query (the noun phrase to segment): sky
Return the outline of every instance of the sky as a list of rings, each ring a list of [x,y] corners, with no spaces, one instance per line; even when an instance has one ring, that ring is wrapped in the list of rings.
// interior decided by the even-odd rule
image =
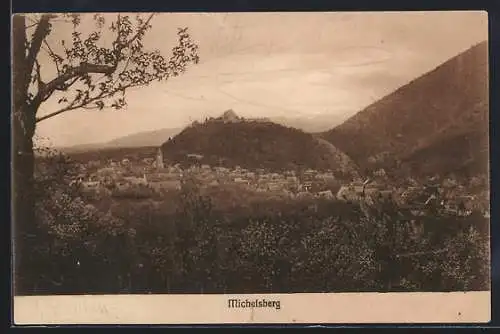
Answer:
[[[103,142],[129,134],[165,128],[176,128],[209,116],[217,116],[230,108],[242,117],[310,117],[327,115],[333,127],[377,100],[474,45],[488,39],[487,12],[416,12],[236,13],[156,13],[144,43],[146,50],[158,49],[167,57],[176,39],[177,27],[188,27],[192,37],[199,46],[200,63],[192,66],[182,76],[127,92],[127,106],[125,110],[84,111],[80,110],[71,111],[38,123],[36,137],[50,145],[65,146]],[[48,41],[55,45],[67,37],[67,29],[55,24]],[[57,110],[57,101],[52,97],[41,106],[39,116]],[[40,54],[40,63],[48,62],[46,55]],[[49,79],[51,73],[42,73]]]

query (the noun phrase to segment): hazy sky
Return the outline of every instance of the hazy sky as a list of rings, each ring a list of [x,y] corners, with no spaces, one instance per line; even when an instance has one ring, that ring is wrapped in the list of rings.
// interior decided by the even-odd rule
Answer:
[[[167,81],[131,91],[127,93],[128,108],[123,111],[72,111],[39,123],[37,135],[49,139],[52,144],[62,146],[106,141],[121,136],[142,131],[181,126],[192,120],[218,115],[230,107],[241,116],[271,116],[306,117],[316,114],[329,114],[333,125],[354,114],[364,107],[475,44],[487,39],[487,13],[481,12],[333,13],[190,13],[157,14],[153,20],[153,28],[147,35],[145,43],[147,49],[160,49],[167,56],[176,38],[176,28],[186,26],[200,48],[200,63],[190,68],[185,75]],[[40,115],[56,110],[58,104],[52,99],[43,104]],[[64,38],[64,33],[56,25],[50,41]]]

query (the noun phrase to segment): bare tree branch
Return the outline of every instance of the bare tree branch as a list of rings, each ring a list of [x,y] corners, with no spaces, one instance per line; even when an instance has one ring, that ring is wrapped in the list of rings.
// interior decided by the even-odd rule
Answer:
[[[178,30],[179,45],[173,49],[173,56],[167,60],[156,50],[149,52],[143,50],[142,40],[146,31],[150,28],[150,22],[155,14],[150,14],[146,20],[137,17],[138,26],[134,27],[128,16],[123,17],[118,15],[117,26],[111,25],[111,30],[115,32],[117,36],[111,48],[104,48],[97,45],[100,35],[97,31],[90,34],[87,39],[82,40],[76,27],[79,23],[77,18],[73,21],[74,27],[72,47],[66,49],[65,42],[61,42],[66,54],[65,60],[56,54],[47,42],[43,41],[48,53],[56,64],[58,72],[57,77],[47,83],[43,83],[36,95],[30,102],[31,106],[35,110],[57,90],[66,91],[74,84],[81,81],[83,86],[76,90],[76,95],[70,99],[65,93],[57,103],[66,103],[64,107],[49,114],[35,119],[37,123],[68,111],[82,108],[89,109],[102,109],[109,106],[119,110],[126,105],[125,90],[132,87],[145,86],[156,80],[166,79],[184,72],[187,63],[198,63],[197,45],[192,42],[186,28]],[[100,78],[91,74],[103,74]]]
[[[68,91],[66,90],[72,86],[72,85],[78,81],[79,77],[75,77],[74,79],[56,88],[56,90],[63,91]]]
[[[59,62],[57,61],[58,55],[56,54],[55,53],[48,43],[45,37],[43,41],[43,42],[47,49],[49,55],[52,59],[53,60],[56,67],[57,74],[60,75],[61,73],[59,66]]]
[[[33,23],[27,26],[26,25],[26,29],[29,29],[38,25],[40,23],[38,22],[34,23]]]
[[[70,104],[70,106],[63,108],[57,111],[44,116],[40,117],[36,119],[36,123],[38,123],[42,121],[53,117],[68,111],[80,108],[85,104],[80,104],[82,105],[72,106]]]
[[[60,89],[65,90],[65,85],[66,81],[79,77],[85,74],[96,73],[100,73],[108,75],[112,74],[115,69],[115,65],[111,66],[107,65],[98,65],[86,63],[82,62],[79,66],[71,68],[67,71],[53,80],[46,84],[44,88],[37,94],[33,100],[33,105],[36,106],[43,101],[49,97],[56,89]]]
[[[106,75],[110,75],[115,71],[118,64],[118,57],[113,65],[102,65],[85,63],[81,63],[80,66],[74,67],[62,74],[54,57],[57,57],[45,39],[47,33],[42,40],[47,47],[51,56],[55,62],[59,76],[45,85],[45,86],[35,97],[32,104],[35,106],[48,99],[55,90],[66,90],[71,84],[65,86],[64,83],[68,80],[79,77],[86,74],[95,73],[102,73]],[[147,27],[154,15],[153,12],[147,19],[138,29],[135,35],[128,41],[125,44],[118,42],[115,52],[117,56],[125,48],[134,42]],[[119,41],[120,35],[120,16],[118,16],[118,28],[117,41]],[[129,58],[125,68],[128,66]],[[47,23],[49,18],[46,17]]]
[[[107,97],[110,97],[123,90],[133,87],[139,86],[143,86],[143,84],[139,84],[135,85],[134,84],[130,84],[119,88],[121,89],[116,89],[110,92],[101,91],[97,96],[90,98],[86,99],[80,103],[74,104],[76,102],[74,101],[67,106],[59,110],[44,116],[37,118],[36,121],[38,123],[42,121],[53,117],[63,113],[67,111],[73,110],[85,107],[92,103]]]

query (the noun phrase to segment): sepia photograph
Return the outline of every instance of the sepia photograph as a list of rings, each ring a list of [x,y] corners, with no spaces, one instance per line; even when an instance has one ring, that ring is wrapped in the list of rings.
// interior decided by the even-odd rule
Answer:
[[[468,10],[423,12],[84,13],[33,13],[12,15],[12,212],[14,317],[18,323],[152,323],[488,322],[490,318],[490,217],[488,13]]]

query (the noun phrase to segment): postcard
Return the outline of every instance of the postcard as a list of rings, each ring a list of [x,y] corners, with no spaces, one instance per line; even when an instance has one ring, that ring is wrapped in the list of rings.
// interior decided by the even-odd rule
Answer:
[[[434,11],[422,12],[70,13],[15,14],[12,18],[12,113],[13,305],[15,325],[64,324],[172,324],[485,323],[490,321],[490,229],[488,13],[475,11]]]

